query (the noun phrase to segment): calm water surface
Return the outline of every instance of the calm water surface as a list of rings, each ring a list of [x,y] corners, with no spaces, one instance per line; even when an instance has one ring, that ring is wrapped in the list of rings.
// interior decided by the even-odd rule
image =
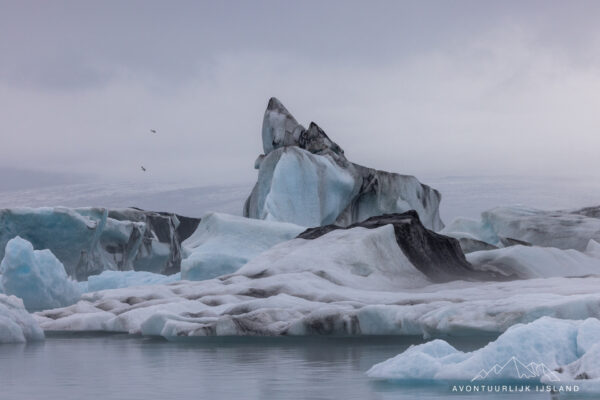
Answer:
[[[250,399],[446,399],[550,399],[550,394],[536,394],[525,396],[521,394],[473,394],[461,395],[453,394],[447,386],[406,387],[396,384],[372,381],[363,374],[373,365],[399,353],[413,343],[418,343],[418,339],[380,338],[318,338],[222,339],[176,343],[123,335],[98,335],[76,336],[49,336],[46,341],[38,344],[0,346],[0,398],[14,400],[76,400],[101,399],[105,400]],[[485,339],[463,339],[452,343],[459,348],[470,351],[485,344]]]

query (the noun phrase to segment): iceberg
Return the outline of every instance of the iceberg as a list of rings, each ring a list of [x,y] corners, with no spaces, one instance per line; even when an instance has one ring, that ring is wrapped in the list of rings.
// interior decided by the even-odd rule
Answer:
[[[103,331],[162,336],[172,341],[186,337],[232,335],[272,336],[283,335],[420,335],[426,337],[449,335],[472,335],[501,333],[514,324],[531,322],[544,315],[562,319],[600,318],[599,277],[575,278],[562,277],[501,282],[454,282],[426,285],[426,277],[415,274],[404,281],[398,278],[388,284],[382,276],[365,277],[350,273],[341,282],[339,270],[330,275],[316,270],[265,275],[257,274],[248,276],[237,273],[215,279],[194,282],[181,281],[163,285],[142,286],[85,293],[77,304],[59,309],[38,312],[33,315],[43,329],[55,331]],[[400,286],[389,290],[394,283]],[[386,286],[375,290],[381,284]]]
[[[254,166],[259,170],[258,180],[244,207],[244,217],[288,222],[303,226],[320,226],[334,223],[347,226],[377,215],[415,210],[426,227],[437,231],[444,227],[439,215],[440,193],[428,186],[421,184],[415,177],[381,171],[361,166],[348,161],[342,148],[330,139],[314,121],[307,130],[299,124],[279,100],[271,97],[264,115],[262,133],[264,155],[260,155]]]
[[[28,313],[23,304],[22,300],[14,296],[8,296],[0,293],[0,344],[5,343],[21,343],[29,341],[38,341],[44,339],[44,333],[35,319]]]
[[[181,243],[193,233],[200,222],[199,218],[187,217],[171,213],[146,211],[136,208],[127,208],[123,209],[112,209],[108,211],[108,218],[127,223],[131,221],[144,224],[144,229],[141,244],[132,262],[133,269],[137,271],[146,271],[170,275],[179,272],[183,253]]]
[[[377,228],[369,229],[361,227],[334,230],[318,238],[307,240],[299,238],[279,245],[252,260],[238,271],[240,275],[249,277],[258,276],[277,276],[301,272],[314,274],[346,288],[378,290],[392,290],[400,288],[413,288],[426,286],[431,282],[408,258],[397,244],[392,225],[384,225]]]
[[[403,254],[390,261],[399,264],[407,261],[413,266],[434,282],[439,282],[463,278],[480,279],[492,279],[496,276],[495,271],[489,270],[490,274],[477,273],[485,270],[476,271],[466,260],[457,240],[452,238],[441,235],[425,228],[421,222],[418,213],[412,210],[401,214],[387,214],[370,218],[364,221],[343,228],[337,225],[327,225],[323,227],[310,228],[297,237],[305,239],[315,239],[335,230],[358,228],[376,229],[385,226],[393,227],[393,233],[397,244]],[[372,249],[377,249],[378,245],[372,244]],[[374,253],[372,260],[376,260]]]
[[[174,273],[179,271],[181,259],[181,244],[195,229],[200,220],[169,214],[149,212],[136,209],[109,210],[102,208],[82,208],[72,209],[61,207],[44,207],[42,208],[17,208],[0,210],[0,258],[4,257],[4,248],[10,239],[19,236],[31,242],[35,249],[49,249],[63,264],[68,275],[80,281],[106,270],[142,270],[164,273]]]
[[[598,208],[592,207],[579,210],[563,210],[549,211],[520,206],[499,207],[483,212],[479,221],[465,218],[457,218],[452,223],[445,227],[441,233],[457,238],[465,238],[478,240],[497,247],[506,247],[513,244],[528,244],[539,246],[584,251],[590,240],[600,241],[600,220],[594,212]]]
[[[478,272],[464,259],[456,241],[431,232],[422,232],[416,213],[407,213],[404,217],[396,216],[394,223],[384,223],[389,216],[381,218],[379,227],[376,219],[359,226],[342,229],[331,226],[305,230],[298,238],[277,244],[253,258],[236,272],[203,281],[179,281],[160,285],[142,286],[85,293],[77,304],[59,309],[39,312],[34,315],[44,330],[99,330],[161,336],[171,340],[200,336],[265,335],[420,335],[427,337],[448,335],[498,334],[519,323],[529,323],[543,316],[561,319],[600,318],[600,275],[503,281],[480,280],[495,274]],[[428,270],[417,260],[430,253],[439,253],[451,261],[444,280],[436,279],[436,274],[444,271],[442,263]],[[420,234],[433,236],[427,239],[420,238]],[[445,281],[454,274],[455,280]]]
[[[61,262],[54,256],[50,250],[34,250],[32,244],[18,236],[7,243],[4,257],[0,265],[2,276],[1,284],[5,293],[10,295],[14,295],[22,299],[27,310],[36,311],[67,306],[77,302],[81,295],[78,284],[67,276],[65,269]]]
[[[600,390],[600,320],[594,318],[578,321],[542,317],[528,324],[519,324],[511,327],[494,341],[482,348],[471,352],[463,352],[456,349],[444,340],[437,339],[421,345],[413,346],[397,356],[375,365],[366,372],[370,378],[390,380],[408,383],[429,382],[469,382],[477,384],[512,381],[533,382],[554,384],[579,383],[587,380],[587,388],[595,386]]]
[[[202,220],[195,231],[183,244],[188,255],[181,264],[181,278],[187,280],[201,280],[214,278],[218,276],[235,272],[250,260],[262,252],[279,243],[292,239],[306,228],[292,224],[270,221],[265,221],[218,213],[210,213],[202,218]]]
[[[541,278],[561,276],[584,276],[593,274],[600,275],[600,252],[595,241],[591,240],[585,253],[570,249],[565,250],[549,247],[534,247],[519,245],[492,250],[472,252],[466,255],[467,261],[477,270],[490,272],[513,279],[520,279]]]

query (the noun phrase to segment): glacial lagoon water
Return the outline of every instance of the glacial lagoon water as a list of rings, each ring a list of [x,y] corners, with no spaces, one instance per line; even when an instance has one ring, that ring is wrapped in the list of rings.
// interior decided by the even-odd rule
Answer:
[[[225,338],[177,342],[123,335],[49,335],[45,342],[19,345],[0,345],[0,399],[21,400],[152,400],[205,399],[209,400],[252,399],[269,400],[294,399],[382,399],[415,399],[434,400],[450,398],[455,400],[554,399],[549,393],[515,394],[456,394],[446,385],[425,385],[409,387],[388,382],[378,382],[370,379],[363,373],[374,364],[400,353],[410,345],[422,342],[419,338],[378,337],[366,338]],[[490,338],[452,340],[453,345],[463,350],[470,350],[483,346]]]

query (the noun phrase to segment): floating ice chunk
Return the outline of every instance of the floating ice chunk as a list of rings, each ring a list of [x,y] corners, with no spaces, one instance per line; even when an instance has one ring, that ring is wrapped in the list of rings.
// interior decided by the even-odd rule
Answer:
[[[87,282],[79,282],[87,284],[83,286],[84,292],[90,292],[109,289],[126,288],[126,287],[147,285],[164,284],[181,280],[181,273],[170,275],[157,274],[144,271],[105,271],[98,275],[94,275],[89,277]]]
[[[198,219],[182,217],[172,214],[150,212],[136,209],[124,209],[110,210],[102,208],[84,208],[45,207],[41,208],[0,209],[0,260],[3,256],[6,243],[15,236],[19,236],[31,242],[35,249],[49,249],[63,264],[68,275],[79,280],[85,280],[90,275],[97,274],[105,270],[148,270],[152,272],[174,273],[178,271],[181,259],[181,251],[180,242],[188,236],[198,223]]]
[[[68,277],[62,264],[49,250],[34,250],[32,244],[18,236],[7,242],[4,258],[0,266],[2,274],[2,286],[7,294],[15,295],[23,300],[26,308],[30,311],[36,311],[67,306],[78,301],[81,294],[78,284]]]
[[[600,240],[600,219],[578,214],[572,211],[544,211],[531,208],[519,207],[499,207],[482,213],[482,226],[490,226],[499,237],[508,237],[526,241],[534,245],[552,247],[564,249],[574,249],[584,251],[590,239]]]
[[[600,258],[596,258],[576,250],[564,250],[548,247],[533,247],[519,245],[510,247],[492,250],[472,252],[466,255],[467,259],[475,269],[494,272],[500,275],[521,279],[554,277],[559,276],[583,276],[591,274],[600,274]]]
[[[572,384],[577,386],[581,392],[596,393],[600,393],[600,337],[596,337],[596,341],[594,345],[589,348],[580,358],[567,365],[558,367],[554,373],[557,380],[562,384]],[[551,384],[556,382],[544,377],[543,382]]]
[[[542,381],[558,381],[557,369],[578,360],[581,356],[577,338],[584,322],[565,320],[544,317],[528,324],[521,324],[511,327],[494,341],[480,349],[466,353],[457,350],[443,340],[436,340],[422,345],[414,346],[397,356],[373,366],[366,374],[373,378],[410,382],[421,381],[468,381],[483,383],[505,380]],[[600,363],[600,358],[596,358],[595,367]],[[595,345],[586,351],[593,351]],[[600,337],[595,338],[600,344]]]
[[[0,293],[0,343],[10,343],[43,340],[44,334],[38,323],[25,309],[22,300],[14,296],[7,296]]]
[[[588,245],[590,240],[600,241],[600,218],[589,216],[581,210],[565,210],[549,211],[519,206],[511,207],[499,207],[483,212],[480,221],[459,218],[454,221],[442,231],[443,234],[458,238],[468,238],[480,240],[499,247],[504,247],[507,240],[515,239],[539,246],[584,251]]]
[[[412,381],[424,381],[435,380],[438,374],[450,365],[458,364],[466,359],[468,355],[457,350],[444,340],[436,339],[421,345],[416,346],[412,346],[404,352],[395,357],[375,365],[366,372],[368,376],[381,379],[394,379]]]
[[[181,272],[182,279],[189,280],[203,280],[234,272],[254,257],[278,243],[292,239],[306,228],[297,225],[272,221],[264,221],[217,213],[212,213],[203,217],[201,222],[196,230],[183,244],[189,255],[182,263]]]
[[[79,214],[71,209],[60,207],[53,208],[45,207],[36,209],[30,208],[20,208],[0,210],[0,224],[2,228],[0,232],[0,257],[4,257],[4,249],[9,240],[16,236],[20,236],[35,245],[36,249],[50,249],[61,261],[73,278],[77,276],[76,270],[82,259],[91,257],[94,246],[98,241],[101,222]]]

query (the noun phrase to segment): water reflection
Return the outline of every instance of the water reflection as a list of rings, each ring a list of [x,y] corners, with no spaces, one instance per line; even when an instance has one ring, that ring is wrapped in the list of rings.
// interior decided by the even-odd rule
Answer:
[[[373,338],[220,338],[197,341],[170,342],[124,335],[88,335],[84,336],[63,335],[49,337],[46,342],[24,345],[0,345],[0,398],[15,400],[46,399],[74,400],[89,399],[118,400],[185,399],[381,399],[485,399],[508,398],[495,395],[468,396],[453,395],[444,385],[405,387],[396,384],[369,380],[363,373],[374,364],[398,354],[412,344],[423,342],[420,338],[377,337]],[[470,351],[485,344],[489,338],[455,340],[454,346]],[[549,396],[537,395],[526,398],[547,400]]]

